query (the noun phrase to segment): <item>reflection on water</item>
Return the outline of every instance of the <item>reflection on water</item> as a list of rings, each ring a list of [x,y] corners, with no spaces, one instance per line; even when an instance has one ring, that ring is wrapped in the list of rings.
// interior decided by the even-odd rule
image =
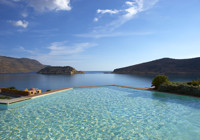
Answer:
[[[108,84],[116,84],[129,86],[140,87],[149,87],[151,86],[151,82],[154,77],[154,75],[139,75],[119,74],[114,74],[110,73],[110,74],[102,72],[97,71],[93,72],[89,71],[91,72],[86,72],[85,74],[67,75],[45,75],[33,73],[23,74],[0,74],[0,87],[5,87],[14,86],[19,89],[32,88],[32,87],[37,88],[39,88],[45,91],[49,89],[57,89],[66,87],[79,86],[103,85]],[[194,80],[199,78],[200,77],[192,76],[169,76],[170,81],[180,81],[184,82]]]

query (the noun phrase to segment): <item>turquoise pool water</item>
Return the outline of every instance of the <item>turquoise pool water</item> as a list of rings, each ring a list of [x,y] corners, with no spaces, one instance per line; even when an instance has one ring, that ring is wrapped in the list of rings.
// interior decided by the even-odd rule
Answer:
[[[0,140],[17,139],[47,139],[45,140],[53,139],[57,140],[74,139],[139,139],[148,139],[191,140],[196,140],[200,139],[200,99],[198,98],[188,97],[155,92],[138,90],[112,86],[114,87],[106,87],[84,88],[68,90],[38,98],[30,101],[26,101],[26,103],[8,110],[0,110]]]

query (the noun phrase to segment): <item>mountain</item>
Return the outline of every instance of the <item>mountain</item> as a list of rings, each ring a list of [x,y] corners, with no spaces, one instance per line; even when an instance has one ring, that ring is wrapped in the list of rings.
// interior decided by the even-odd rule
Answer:
[[[46,67],[46,66],[35,60],[26,58],[15,58],[3,56],[0,56],[0,73],[23,73],[32,72],[36,72],[45,67]]]
[[[42,74],[67,74],[68,75],[84,73],[83,71],[78,71],[74,68],[69,66],[61,67],[57,67],[50,66],[46,67],[42,69],[37,73]]]
[[[192,75],[200,75],[200,57],[196,58],[186,59],[177,59],[165,58],[152,61],[135,65],[122,68],[115,69],[113,72],[114,73],[127,74],[167,74],[173,74]]]

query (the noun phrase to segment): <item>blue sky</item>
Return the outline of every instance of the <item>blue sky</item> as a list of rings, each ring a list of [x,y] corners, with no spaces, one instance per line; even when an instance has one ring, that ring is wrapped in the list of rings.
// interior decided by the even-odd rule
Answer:
[[[200,0],[0,0],[0,55],[4,56],[33,58],[44,64],[58,66],[64,66],[69,65],[74,67],[79,70],[109,70],[165,57],[177,58],[179,59],[196,57],[200,56]]]

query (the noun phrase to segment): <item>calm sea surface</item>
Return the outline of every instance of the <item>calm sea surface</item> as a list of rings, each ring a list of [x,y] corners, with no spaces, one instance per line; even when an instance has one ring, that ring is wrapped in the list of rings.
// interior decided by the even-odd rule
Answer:
[[[0,74],[0,87],[7,87],[14,86],[19,89],[23,90],[26,88],[38,88],[43,90],[43,91],[62,88],[66,87],[77,86],[84,86],[101,85],[116,84],[129,86],[140,87],[149,87],[151,86],[151,82],[154,76],[150,75],[138,75],[118,74],[104,74],[104,72],[96,71],[97,72],[92,71],[94,72],[89,71],[91,72],[86,72],[85,74],[67,75],[46,75],[33,73],[21,74]],[[200,77],[194,76],[169,76],[170,81],[177,81],[184,82],[198,79]]]

